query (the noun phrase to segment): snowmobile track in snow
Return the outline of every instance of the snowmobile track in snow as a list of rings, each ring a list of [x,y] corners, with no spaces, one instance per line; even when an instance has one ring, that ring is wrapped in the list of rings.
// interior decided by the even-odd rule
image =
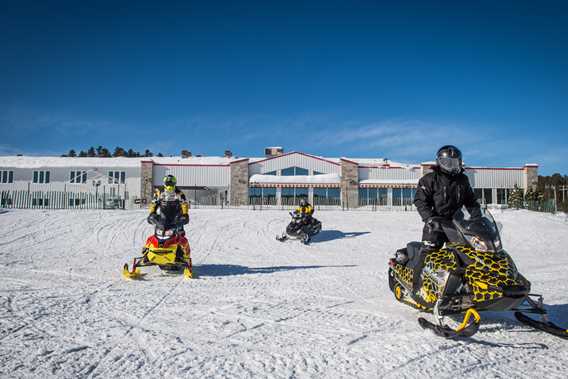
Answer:
[[[410,213],[320,211],[317,216],[323,223],[322,238],[314,238],[310,246],[294,243],[283,244],[273,239],[288,225],[288,212],[198,209],[190,212],[190,223],[186,228],[198,280],[183,280],[181,276],[165,275],[152,267],[142,281],[124,281],[121,277],[122,264],[137,256],[152,227],[146,223],[146,211],[10,211],[0,216],[2,258],[0,276],[0,377],[185,377],[278,378],[301,377],[459,377],[532,377],[563,378],[568,370],[568,347],[565,340],[534,331],[516,322],[512,314],[482,313],[482,325],[478,334],[469,340],[447,341],[421,329],[416,320],[420,313],[395,301],[387,285],[387,258],[411,239],[420,236],[421,224],[418,215]],[[507,211],[494,215],[504,226],[503,243],[536,291],[544,295],[554,322],[568,325],[566,270],[568,266],[568,225],[544,215],[522,211]]]

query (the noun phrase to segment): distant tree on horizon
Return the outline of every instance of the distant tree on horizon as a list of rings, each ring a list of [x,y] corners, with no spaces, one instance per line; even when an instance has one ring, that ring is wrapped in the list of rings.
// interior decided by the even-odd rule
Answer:
[[[119,147],[117,146],[114,151],[113,156],[114,157],[122,157],[126,156],[126,151],[121,147]]]

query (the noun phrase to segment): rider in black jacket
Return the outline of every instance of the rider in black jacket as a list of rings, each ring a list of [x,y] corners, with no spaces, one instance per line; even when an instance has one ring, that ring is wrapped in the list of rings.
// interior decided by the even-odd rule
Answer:
[[[467,177],[463,172],[462,154],[456,146],[447,145],[439,149],[437,153],[436,166],[433,171],[423,176],[419,181],[414,203],[425,224],[422,239],[425,244],[436,247],[441,246],[447,239],[440,225],[440,221],[451,220],[455,212],[465,206],[473,219],[481,217],[480,206]]]

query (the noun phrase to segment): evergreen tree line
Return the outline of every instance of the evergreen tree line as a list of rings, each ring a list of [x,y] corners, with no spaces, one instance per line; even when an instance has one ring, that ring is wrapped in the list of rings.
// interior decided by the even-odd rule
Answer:
[[[91,146],[88,150],[82,150],[78,153],[73,149],[69,150],[68,154],[63,154],[62,157],[102,157],[106,158],[115,157],[151,157],[155,156],[159,157],[163,157],[163,153],[159,153],[155,155],[148,148],[142,154],[139,152],[132,149],[127,150],[121,147],[116,147],[111,155],[110,150],[105,147],[101,146],[96,147]]]

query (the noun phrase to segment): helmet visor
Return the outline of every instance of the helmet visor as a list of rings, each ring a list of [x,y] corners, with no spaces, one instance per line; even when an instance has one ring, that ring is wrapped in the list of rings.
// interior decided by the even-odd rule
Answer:
[[[439,157],[438,162],[439,166],[446,171],[452,173],[458,173],[460,172],[462,168],[462,164],[461,159],[457,158],[447,157]]]

